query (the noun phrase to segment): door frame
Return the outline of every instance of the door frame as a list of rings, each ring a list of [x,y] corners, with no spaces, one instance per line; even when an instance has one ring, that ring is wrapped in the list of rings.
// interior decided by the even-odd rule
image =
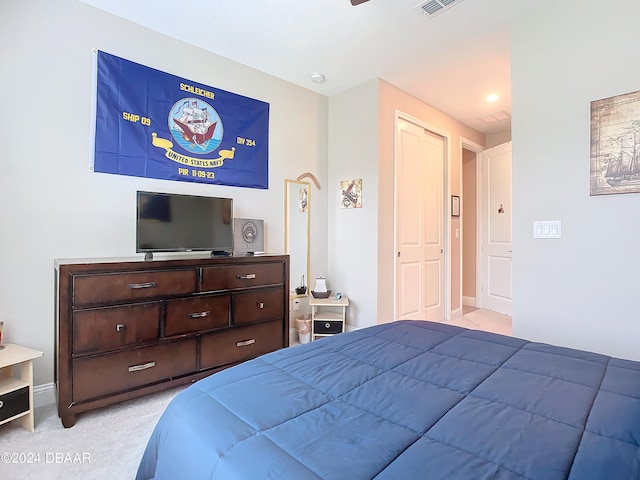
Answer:
[[[449,201],[451,189],[451,134],[446,131],[425,122],[400,110],[394,109],[394,139],[393,143],[394,153],[393,163],[394,167],[394,279],[393,283],[394,293],[393,298],[394,320],[396,322],[397,306],[397,262],[397,254],[398,250],[397,237],[397,185],[396,156],[398,120],[401,119],[419,126],[435,135],[443,138],[444,156],[444,173],[443,184],[444,226],[444,243],[445,269],[443,283],[444,313],[444,321],[451,321],[451,240],[450,236],[451,220],[451,202]]]
[[[482,304],[479,296],[481,291],[481,282],[478,281],[478,274],[480,265],[481,243],[477,240],[482,238],[482,224],[480,217],[482,210],[482,180],[481,176],[482,170],[481,160],[479,154],[488,148],[461,136],[460,141],[460,161],[462,169],[463,148],[464,149],[474,152],[476,157],[475,162],[476,173],[475,177],[476,187],[476,243],[475,247],[476,253],[476,259],[475,298],[475,307],[480,308]],[[462,247],[463,242],[459,242],[461,250],[460,255],[461,260],[460,265],[461,269],[460,276],[460,288],[461,297],[460,301],[461,309],[463,308],[463,297],[462,293],[463,283],[463,275],[464,259]],[[460,176],[460,191],[463,192],[462,173]],[[463,228],[464,222],[461,220],[461,239],[464,234]],[[464,216],[464,208],[460,213]]]

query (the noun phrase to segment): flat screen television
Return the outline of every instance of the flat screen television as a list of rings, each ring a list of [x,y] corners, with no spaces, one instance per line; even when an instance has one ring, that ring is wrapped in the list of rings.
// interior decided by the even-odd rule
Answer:
[[[172,252],[211,251],[212,255],[231,255],[233,251],[233,202],[231,198],[210,197],[138,191],[137,196],[136,252],[145,252],[150,259],[153,252]]]

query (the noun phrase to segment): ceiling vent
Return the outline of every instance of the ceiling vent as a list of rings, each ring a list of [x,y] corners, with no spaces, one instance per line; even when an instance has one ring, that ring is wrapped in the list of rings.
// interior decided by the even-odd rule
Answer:
[[[479,119],[488,124],[491,124],[510,119],[511,118],[510,114],[503,110],[503,111],[496,112],[480,116]]]
[[[416,8],[420,8],[423,12],[423,13],[429,17],[433,17],[436,16],[455,5],[460,3],[464,0],[428,0],[417,5]]]

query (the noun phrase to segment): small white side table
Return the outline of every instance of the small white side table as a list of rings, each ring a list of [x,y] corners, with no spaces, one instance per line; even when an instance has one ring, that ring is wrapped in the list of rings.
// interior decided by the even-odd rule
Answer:
[[[21,418],[23,428],[29,431],[34,431],[33,377],[32,360],[42,356],[43,352],[14,344],[5,344],[4,348],[0,350],[0,425]],[[19,377],[17,376],[19,366]]]
[[[334,296],[325,299],[315,298],[310,298],[309,303],[312,314],[312,331],[311,340],[315,340],[316,337],[320,337],[333,335],[337,333],[342,333],[345,331],[346,317],[346,310],[349,304],[349,297],[343,296],[340,300],[335,300]]]

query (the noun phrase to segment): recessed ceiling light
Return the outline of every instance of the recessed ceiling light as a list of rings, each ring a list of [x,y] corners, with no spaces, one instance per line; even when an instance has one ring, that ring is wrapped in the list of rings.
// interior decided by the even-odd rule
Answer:
[[[317,72],[310,74],[310,79],[315,83],[320,83],[324,82],[325,79],[323,74]]]
[[[485,100],[488,102],[493,102],[499,99],[499,95],[495,94],[490,94],[492,95],[488,95]]]

